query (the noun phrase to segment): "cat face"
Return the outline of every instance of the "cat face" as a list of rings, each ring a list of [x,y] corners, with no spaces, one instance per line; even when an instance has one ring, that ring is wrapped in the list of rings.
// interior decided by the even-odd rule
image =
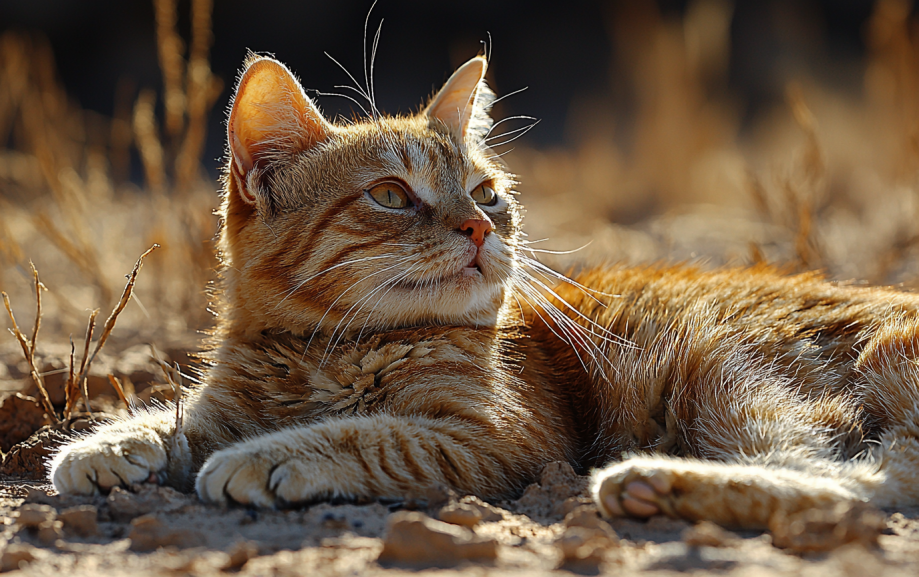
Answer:
[[[520,239],[520,210],[512,195],[514,181],[483,143],[491,122],[486,113],[492,95],[484,83],[485,59],[475,58],[458,70],[425,110],[414,116],[394,118],[380,116],[337,126],[326,121],[287,69],[275,60],[261,58],[249,61],[238,86],[228,124],[230,159],[223,210],[224,224],[222,238],[228,294],[239,320],[254,330],[279,329],[310,333],[317,327],[339,334],[429,323],[493,326],[514,271]]]

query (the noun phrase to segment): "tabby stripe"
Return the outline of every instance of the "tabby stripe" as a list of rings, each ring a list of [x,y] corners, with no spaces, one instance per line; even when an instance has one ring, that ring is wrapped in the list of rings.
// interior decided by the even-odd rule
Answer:
[[[322,262],[318,268],[319,270],[323,270],[335,264],[344,260],[344,258],[356,251],[369,248],[374,248],[384,243],[396,239],[400,235],[396,235],[388,236],[367,241],[363,243],[354,244],[342,249],[331,257]]]
[[[333,203],[313,222],[310,230],[300,244],[304,247],[303,251],[300,255],[300,260],[305,261],[309,259],[313,251],[317,246],[317,237],[325,232],[331,222],[344,207],[363,196],[363,192],[347,196],[342,198]]]

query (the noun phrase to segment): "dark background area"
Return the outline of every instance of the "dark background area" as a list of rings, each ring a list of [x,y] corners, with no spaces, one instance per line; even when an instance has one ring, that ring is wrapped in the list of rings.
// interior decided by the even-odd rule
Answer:
[[[530,87],[504,102],[501,115],[528,114],[543,120],[528,136],[530,142],[544,147],[570,140],[565,124],[573,104],[584,98],[607,100],[627,119],[631,95],[622,79],[622,54],[616,54],[616,33],[630,26],[621,19],[625,8],[641,3],[577,0],[542,2],[530,0],[454,1],[382,0],[370,16],[370,43],[377,23],[384,21],[374,75],[379,109],[392,113],[414,110],[444,81],[455,66],[483,49],[482,42],[492,38],[492,67],[489,78],[498,95]],[[861,90],[861,57],[865,51],[864,24],[873,9],[871,0],[741,0],[734,3],[727,91],[739,107],[741,118],[748,123],[759,110],[781,99],[785,82],[795,74],[806,75],[846,92]],[[212,69],[226,84],[211,117],[206,156],[213,175],[223,146],[221,123],[235,75],[248,49],[274,54],[298,74],[306,88],[335,92],[335,85],[348,84],[348,77],[323,53],[327,51],[362,81],[363,22],[370,6],[369,0],[307,1],[270,1],[216,0],[213,11]],[[0,4],[0,29],[40,33],[50,40],[64,86],[82,107],[111,116],[120,80],[135,91],[144,87],[161,90],[162,80],[157,61],[156,26],[151,0],[3,0]],[[648,1],[643,5],[676,22],[689,2],[673,0]],[[345,99],[320,96],[319,101],[327,115],[350,114],[355,107]],[[179,1],[179,32],[188,41],[190,1]]]

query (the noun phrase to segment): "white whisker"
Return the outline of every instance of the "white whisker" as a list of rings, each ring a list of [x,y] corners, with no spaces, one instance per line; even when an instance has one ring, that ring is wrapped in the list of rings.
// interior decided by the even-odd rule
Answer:
[[[326,273],[343,266],[383,258],[392,258],[392,255],[383,255],[379,256],[370,256],[343,262],[329,267],[324,270],[317,273],[300,282],[297,286],[290,290],[278,304],[273,308],[276,309],[306,283]]]

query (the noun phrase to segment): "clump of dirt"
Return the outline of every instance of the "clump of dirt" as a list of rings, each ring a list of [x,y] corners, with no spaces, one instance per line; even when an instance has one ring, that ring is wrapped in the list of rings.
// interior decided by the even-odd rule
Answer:
[[[493,561],[497,556],[498,543],[496,539],[478,535],[470,528],[433,519],[420,512],[404,511],[390,516],[383,539],[383,548],[378,559],[381,563],[396,563],[405,565],[436,566],[452,566],[464,560],[481,561]]]
[[[16,445],[26,440],[36,431],[45,425],[50,424],[51,420],[36,398],[19,393],[15,393],[8,396],[0,402],[0,451],[7,453]]]

